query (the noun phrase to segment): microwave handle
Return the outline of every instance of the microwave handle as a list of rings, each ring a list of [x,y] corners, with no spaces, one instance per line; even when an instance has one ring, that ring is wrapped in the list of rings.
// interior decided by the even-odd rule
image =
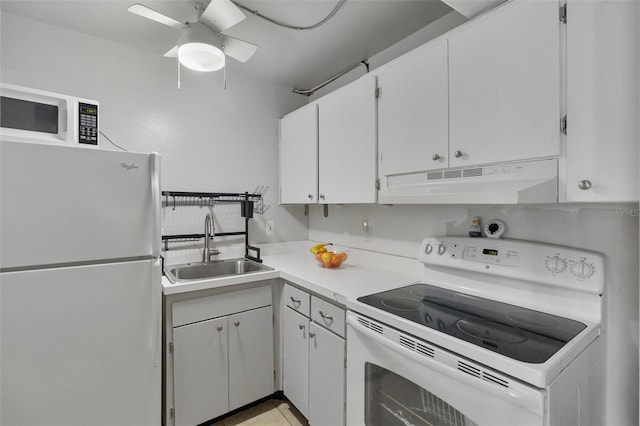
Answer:
[[[354,315],[347,315],[347,325],[351,327],[355,332],[360,333],[389,349],[404,357],[412,360],[453,380],[478,389],[483,392],[491,394],[499,398],[520,406],[538,414],[543,414],[544,409],[543,392],[539,390],[535,390],[524,385],[516,384],[512,387],[504,388],[462,372],[448,365],[428,357],[421,355],[393,342],[377,333],[372,331],[358,322]]]

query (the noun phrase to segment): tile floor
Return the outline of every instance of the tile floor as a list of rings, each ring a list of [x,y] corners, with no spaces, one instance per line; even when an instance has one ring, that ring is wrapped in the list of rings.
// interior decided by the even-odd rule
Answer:
[[[306,420],[288,401],[272,399],[229,417],[222,419],[211,426],[310,426]]]

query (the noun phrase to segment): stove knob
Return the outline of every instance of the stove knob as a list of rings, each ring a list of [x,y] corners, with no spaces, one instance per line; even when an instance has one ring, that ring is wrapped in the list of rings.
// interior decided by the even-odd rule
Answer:
[[[555,255],[555,256],[548,258],[545,263],[547,269],[554,274],[559,273],[565,270],[567,266],[566,261],[558,256],[559,255]]]
[[[588,278],[593,274],[595,269],[593,264],[587,263],[584,259],[574,263],[571,267],[571,271],[573,275],[580,279]]]
[[[438,254],[441,255],[445,253],[446,249],[445,245],[442,243],[441,242],[438,246]]]

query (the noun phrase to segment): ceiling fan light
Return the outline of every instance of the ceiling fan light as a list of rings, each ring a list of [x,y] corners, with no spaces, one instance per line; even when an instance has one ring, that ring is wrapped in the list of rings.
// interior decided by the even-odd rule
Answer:
[[[181,45],[178,49],[178,59],[182,65],[193,70],[207,72],[216,71],[225,66],[225,56],[221,49],[211,44],[196,42],[190,42]]]

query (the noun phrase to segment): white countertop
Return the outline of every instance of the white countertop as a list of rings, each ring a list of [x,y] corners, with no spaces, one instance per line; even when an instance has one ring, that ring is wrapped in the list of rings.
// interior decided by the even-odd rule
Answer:
[[[270,267],[274,270],[252,274],[172,284],[163,276],[163,290],[165,295],[169,295],[213,288],[220,288],[250,282],[277,278],[281,278],[291,283],[342,305],[346,305],[347,298],[353,300],[361,296],[386,290],[420,280],[422,276],[422,264],[415,259],[332,245],[331,250],[347,252],[348,258],[339,268],[323,268],[315,259],[308,249],[318,242],[307,241],[261,244],[263,264]]]

